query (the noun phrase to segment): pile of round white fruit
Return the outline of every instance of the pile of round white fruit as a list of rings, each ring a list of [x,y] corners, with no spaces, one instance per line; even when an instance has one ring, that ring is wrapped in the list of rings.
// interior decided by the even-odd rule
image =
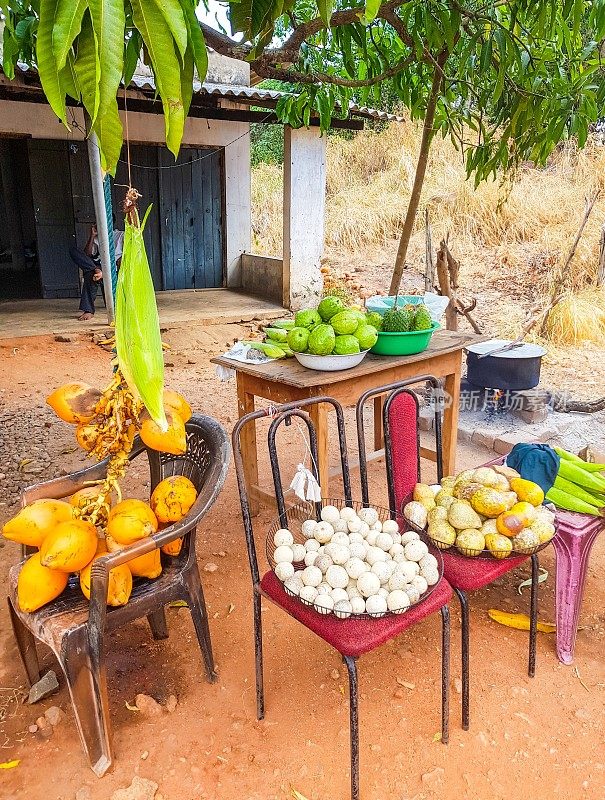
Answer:
[[[415,531],[400,534],[397,522],[390,519],[381,522],[377,511],[370,507],[355,510],[350,507],[339,508],[327,504],[321,511],[321,522],[309,518],[301,524],[305,543],[296,543],[290,529],[279,529],[274,536],[275,573],[289,594],[296,596],[322,614],[334,613],[340,619],[364,613],[377,618],[389,612],[401,614],[418,601],[439,579],[438,561]]]

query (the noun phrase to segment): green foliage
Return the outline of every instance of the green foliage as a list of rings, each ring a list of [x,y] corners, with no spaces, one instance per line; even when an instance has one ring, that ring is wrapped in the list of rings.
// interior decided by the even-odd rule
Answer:
[[[284,157],[284,146],[283,127],[280,125],[272,125],[256,123],[251,125],[251,162],[254,167],[261,163],[274,164],[282,164]]]
[[[605,99],[605,83],[598,46],[605,36],[605,0],[456,0],[401,0],[390,4],[369,0],[360,9],[338,0],[327,28],[323,2],[296,1],[275,27],[282,43],[273,61],[269,50],[258,61],[261,74],[276,74],[301,86],[300,95],[282,98],[276,109],[281,119],[295,126],[307,125],[312,115],[320,118],[322,129],[327,129],[331,116],[343,116],[351,100],[367,105],[402,104],[413,119],[425,118],[434,76],[438,79],[438,98],[432,131],[450,137],[465,159],[468,172],[477,182],[528,159],[542,165],[560,140],[574,136],[582,147]],[[250,59],[257,57],[259,36],[252,27],[239,26],[252,47]],[[298,59],[287,69],[276,59],[290,54],[289,45],[301,42]],[[268,0],[257,0],[264,7],[265,21],[272,16],[266,8]],[[239,3],[231,3],[232,12]]]
[[[29,3],[18,0],[8,0],[0,4],[4,25],[3,71],[12,80],[18,60],[37,67],[46,97],[56,115],[68,126],[65,98],[69,96],[82,103],[90,118],[90,130],[98,136],[103,168],[113,173],[121,150],[123,134],[116,98],[121,84],[126,86],[131,82],[141,52],[152,71],[164,109],[167,145],[176,156],[180,146],[186,117],[192,97],[194,64],[202,81],[205,77],[208,60],[205,43],[195,13],[199,0],[35,0]]]

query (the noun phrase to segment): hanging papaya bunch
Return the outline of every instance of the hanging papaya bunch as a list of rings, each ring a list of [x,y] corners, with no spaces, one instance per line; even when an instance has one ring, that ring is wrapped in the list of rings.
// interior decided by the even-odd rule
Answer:
[[[198,0],[53,0],[41,0],[37,3],[10,2],[0,4],[5,23],[3,38],[3,71],[10,79],[14,78],[17,62],[22,61],[37,68],[45,95],[54,112],[66,127],[71,128],[66,108],[69,101],[83,104],[90,119],[90,129],[98,138],[103,169],[113,175],[122,149],[123,135],[117,100],[120,85],[127,87],[131,81],[140,57],[151,70],[164,109],[166,144],[174,155],[178,154],[193,89],[194,69],[202,82],[206,76],[208,60],[205,42],[196,15]]]

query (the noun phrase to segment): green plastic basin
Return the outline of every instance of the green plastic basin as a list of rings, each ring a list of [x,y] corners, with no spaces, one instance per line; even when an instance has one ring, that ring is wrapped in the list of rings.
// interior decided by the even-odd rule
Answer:
[[[417,354],[425,350],[429,345],[432,335],[440,326],[438,322],[433,322],[431,328],[422,331],[400,332],[378,332],[378,340],[370,351],[375,354],[396,356]]]

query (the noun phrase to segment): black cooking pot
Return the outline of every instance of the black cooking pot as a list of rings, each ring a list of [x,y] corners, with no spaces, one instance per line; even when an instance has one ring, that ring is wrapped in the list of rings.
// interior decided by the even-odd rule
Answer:
[[[477,387],[516,391],[532,389],[538,385],[540,378],[541,361],[546,352],[540,345],[523,343],[508,350],[500,350],[512,341],[494,339],[471,345],[466,348],[467,360],[467,381]],[[500,351],[491,355],[491,351]]]

